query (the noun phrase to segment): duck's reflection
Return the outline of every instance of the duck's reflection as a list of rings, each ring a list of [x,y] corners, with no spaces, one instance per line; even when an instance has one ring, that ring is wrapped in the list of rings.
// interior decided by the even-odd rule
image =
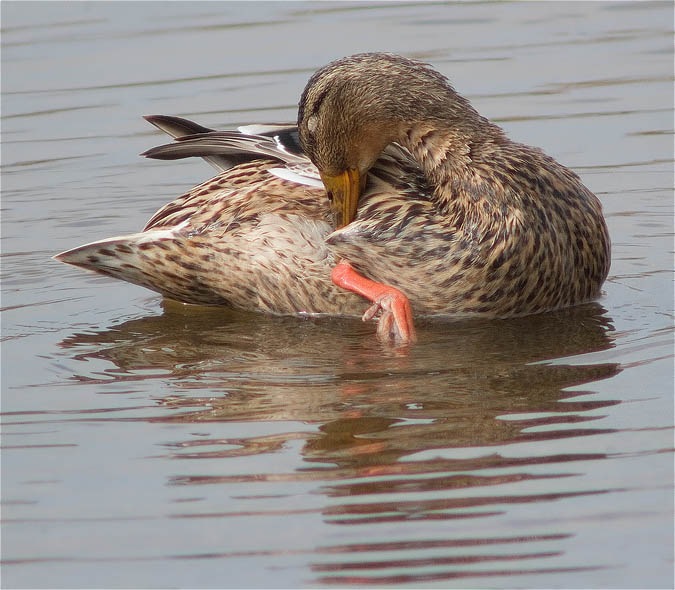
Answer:
[[[218,459],[276,453],[293,440],[301,440],[305,468],[289,473],[228,474],[225,461],[219,475],[176,475],[171,485],[234,484],[245,482],[316,481],[331,500],[322,510],[324,520],[339,525],[374,525],[420,519],[452,521],[502,515],[504,503],[551,502],[581,494],[601,494],[607,490],[570,491],[544,482],[567,477],[566,462],[604,458],[595,452],[523,452],[558,439],[604,433],[588,423],[600,416],[596,410],[619,402],[584,394],[584,385],[615,375],[620,369],[615,363],[584,363],[581,356],[612,347],[612,326],[601,306],[593,304],[554,313],[504,321],[420,322],[418,345],[404,350],[387,349],[375,340],[372,327],[353,320],[280,318],[168,305],[161,316],[130,321],[103,332],[74,335],[61,344],[76,359],[104,359],[113,365],[104,379],[159,379],[171,394],[158,396],[157,404],[168,413],[149,420],[184,423],[289,421],[291,433],[261,434],[252,426],[250,436],[233,438],[202,437],[172,443],[168,456],[183,460]],[[364,551],[355,551],[353,561],[319,561],[314,568],[322,583],[352,584],[351,569],[364,569]],[[360,584],[402,581],[377,575],[375,571],[353,578]],[[449,562],[433,564],[450,568],[437,579],[456,577],[456,567]],[[318,550],[318,554],[340,552],[340,545]],[[503,452],[511,444],[521,449],[515,454]],[[514,484],[518,490],[503,493],[504,485]],[[88,381],[94,376],[83,374],[74,378]],[[307,431],[297,430],[301,423],[311,424]],[[411,574],[410,583],[425,579]],[[378,546],[371,551],[395,551]],[[489,545],[490,537],[476,540]]]
[[[319,424],[319,435],[308,436],[304,450],[305,461],[353,469],[391,466],[401,456],[435,448],[491,446],[508,442],[579,435],[570,424],[583,424],[583,433],[592,433],[585,412],[615,403],[607,400],[575,399],[580,393],[578,386],[617,374],[617,364],[550,363],[539,362],[604,350],[611,346],[611,324],[598,303],[521,319],[494,321],[430,322],[420,325],[420,343],[406,351],[387,349],[375,340],[371,326],[353,320],[281,318],[167,304],[162,315],[130,321],[102,332],[74,335],[61,343],[76,359],[103,358],[115,366],[105,372],[104,380],[160,379],[171,394],[160,396],[157,403],[169,409],[186,409],[151,419],[182,422],[286,420]],[[565,423],[565,430],[534,428]],[[83,374],[73,378],[90,382],[95,376]]]

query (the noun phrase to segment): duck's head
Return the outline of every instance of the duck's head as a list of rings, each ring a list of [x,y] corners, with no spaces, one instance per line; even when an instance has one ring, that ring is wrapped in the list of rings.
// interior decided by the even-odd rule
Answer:
[[[299,103],[298,124],[300,141],[307,155],[318,168],[336,215],[338,228],[350,223],[355,215],[359,197],[365,186],[367,172],[388,144],[394,141],[401,141],[409,130],[421,122],[447,122],[449,118],[463,119],[466,109],[473,110],[467,101],[455,93],[446,78],[425,64],[395,55],[383,53],[368,53],[355,55],[335,61],[320,69],[310,78]]]

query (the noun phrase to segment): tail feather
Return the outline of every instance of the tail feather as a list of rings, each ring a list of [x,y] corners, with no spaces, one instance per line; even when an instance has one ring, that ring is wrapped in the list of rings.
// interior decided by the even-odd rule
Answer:
[[[221,295],[205,287],[194,273],[186,269],[186,263],[177,262],[174,230],[159,230],[109,238],[83,245],[55,255],[55,260],[144,287],[175,300],[197,304],[214,305],[229,304]]]
[[[196,135],[211,132],[215,130],[200,125],[190,120],[179,117],[164,115],[146,115],[144,119],[172,137],[177,138],[188,135]]]
[[[148,115],[143,117],[150,123],[175,139],[190,136],[197,136],[213,132],[214,130],[200,125],[192,121],[183,118],[164,115]],[[242,158],[233,153],[225,154],[223,153],[212,155],[197,153],[188,153],[174,158],[182,158],[196,156],[201,156],[207,162],[220,172],[226,171],[238,164],[246,161],[251,158]],[[152,158],[157,156],[152,155],[153,149],[157,151],[157,147],[140,154],[143,156]]]
[[[292,165],[309,165],[309,160],[304,154],[299,142],[297,126],[288,124],[260,124],[241,127],[237,130],[223,131],[215,131],[184,118],[162,115],[146,115],[145,120],[175,139],[173,143],[158,146],[145,151],[141,155],[152,159],[172,160],[193,157],[201,157],[221,172],[243,163],[262,158],[270,158]]]
[[[142,257],[140,248],[144,236],[143,232],[122,236],[118,236],[92,242],[57,254],[53,258],[58,261],[146,287],[155,290],[143,269]]]

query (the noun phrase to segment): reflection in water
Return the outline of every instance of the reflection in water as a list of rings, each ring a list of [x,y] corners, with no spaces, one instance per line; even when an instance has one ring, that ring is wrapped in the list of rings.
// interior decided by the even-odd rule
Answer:
[[[352,551],[404,551],[409,553],[418,549],[435,550],[441,548],[456,555],[437,556],[432,558],[401,559],[394,562],[385,560],[340,564],[320,564],[313,569],[318,572],[328,572],[319,579],[323,584],[418,584],[426,582],[472,577],[501,576],[529,573],[549,574],[567,571],[571,569],[555,568],[522,569],[517,565],[513,568],[509,568],[507,563],[554,557],[561,555],[556,551],[525,553],[518,550],[516,543],[538,541],[559,540],[561,536],[542,536],[534,538],[476,539],[464,539],[435,545],[425,542],[397,547],[395,543],[384,543],[373,546],[358,546],[348,549]],[[513,553],[504,553],[501,548],[493,553],[489,553],[490,545],[508,545],[513,544]],[[476,547],[489,551],[480,554],[461,553],[462,548],[472,549]],[[383,569],[391,570],[393,565],[401,573],[380,574]],[[477,569],[475,565],[487,564],[485,569]],[[574,571],[590,570],[595,568],[574,568]],[[360,570],[359,574],[352,574],[353,570]]]
[[[598,304],[520,319],[420,324],[420,343],[409,349],[390,350],[376,342],[369,327],[356,321],[330,318],[274,318],[216,309],[201,309],[167,303],[163,315],[129,321],[106,331],[74,335],[60,344],[73,359],[101,359],[114,365],[98,375],[80,375],[75,378],[87,382],[131,381],[162,377],[171,393],[159,396],[158,405],[173,412],[149,419],[156,422],[289,421],[318,425],[318,430],[229,439],[199,438],[167,444],[169,456],[179,460],[223,459],[276,452],[291,441],[301,440],[305,468],[291,473],[228,474],[225,462],[220,475],[175,476],[170,485],[220,485],[246,482],[317,481],[327,504],[320,510],[326,523],[351,526],[430,520],[484,519],[504,514],[504,504],[547,502],[575,496],[607,493],[606,489],[577,491],[545,483],[570,476],[566,462],[605,458],[599,453],[546,454],[537,448],[544,441],[606,432],[586,424],[600,415],[590,412],[619,402],[589,399],[578,386],[615,375],[620,370],[616,364],[549,364],[543,361],[609,349],[611,325]],[[341,555],[339,561],[318,561],[313,566],[318,582],[344,584],[405,583],[522,571],[522,566],[492,568],[499,563],[541,559],[556,555],[555,551],[525,551],[517,546],[559,540],[560,534],[528,537],[416,540],[316,548],[317,555]],[[495,450],[514,443],[534,443],[527,452],[506,456]],[[489,570],[475,569],[483,562],[492,564]],[[519,485],[506,494],[500,486]],[[434,545],[433,558],[428,555],[429,542]],[[544,566],[531,571],[555,571]],[[404,567],[405,573],[389,571]]]

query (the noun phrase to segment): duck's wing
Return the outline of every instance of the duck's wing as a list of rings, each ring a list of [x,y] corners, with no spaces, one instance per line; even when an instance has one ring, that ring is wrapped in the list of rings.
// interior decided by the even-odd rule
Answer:
[[[150,220],[141,232],[104,239],[58,254],[57,260],[143,286],[180,301],[207,304],[226,304],[248,309],[263,309],[277,314],[303,311],[335,313],[345,308],[345,296],[330,281],[331,255],[324,238],[331,230],[328,203],[317,171],[297,149],[294,138],[297,131],[291,126],[266,126],[234,131],[216,132],[183,119],[158,116],[152,122],[177,139],[173,143],[150,150],[146,156],[169,159],[197,156],[206,158],[220,170],[219,174],[161,208]]]
[[[195,135],[214,131],[213,129],[206,127],[187,119],[175,116],[161,115],[149,115],[142,117],[147,121],[162,131],[175,138],[190,135]]]
[[[225,171],[239,164],[261,158],[271,158],[279,161],[290,167],[307,167],[315,178],[319,178],[318,173],[304,154],[299,142],[297,126],[289,124],[255,124],[240,127],[236,130],[218,131],[205,127],[184,118],[162,115],[150,115],[143,118],[175,139],[174,143],[154,147],[140,155],[156,159],[170,160],[192,157],[202,157],[219,171]]]
[[[141,154],[149,158],[167,160],[201,157],[223,172],[235,166],[262,160],[278,162],[277,166],[265,166],[265,174],[272,175],[295,184],[325,190],[317,169],[304,153],[300,144],[297,126],[288,124],[255,124],[240,127],[236,130],[215,131],[183,118],[161,115],[145,116],[150,123],[175,138],[174,142],[154,147]],[[365,240],[395,236],[400,224],[422,200],[425,208],[429,206],[429,189],[421,171],[409,151],[397,144],[388,145],[370,171],[368,187],[359,206],[360,213],[355,223],[350,224],[350,239]],[[194,190],[170,203],[158,211],[146,225],[145,230],[179,223],[189,216],[194,208],[200,206],[199,190]]]
[[[213,131],[185,119],[163,116],[145,117],[156,126],[175,138],[174,142],[149,149],[141,155],[149,158],[167,160],[200,157],[209,162],[221,172],[223,182],[233,188],[243,189],[254,184],[264,187],[264,176],[271,182],[280,179],[289,181],[292,185],[323,189],[318,170],[302,152],[298,141],[297,127],[283,124],[251,125],[228,131]],[[197,188],[169,203],[156,212],[146,225],[144,231],[159,227],[165,227],[181,223],[203,207],[205,199],[213,189],[207,191]],[[236,167],[242,174],[227,173]]]
[[[330,271],[335,262],[325,240],[331,229],[329,209],[319,190],[291,183],[268,172],[277,162],[260,159],[233,168],[200,185],[161,209],[142,232],[100,240],[56,255],[57,260],[146,287],[172,299],[188,303],[230,305],[241,309],[260,310],[275,313],[354,313],[360,303],[358,298],[341,291],[330,282]]]

